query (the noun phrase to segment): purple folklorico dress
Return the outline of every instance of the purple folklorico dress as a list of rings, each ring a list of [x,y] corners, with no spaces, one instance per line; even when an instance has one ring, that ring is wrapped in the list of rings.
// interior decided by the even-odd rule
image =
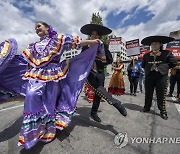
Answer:
[[[103,57],[105,56],[103,48],[97,54],[98,44],[88,49],[84,52],[67,61],[62,61],[60,64],[59,61],[63,51],[79,47],[79,38],[77,37],[73,39],[71,36],[59,35],[60,36],[54,35],[53,37],[45,36],[38,42],[30,44],[23,52],[24,59],[22,56],[16,56],[8,60],[8,66],[2,57],[0,60],[0,86],[8,90],[12,90],[18,93],[26,96],[25,99],[23,117],[24,115],[23,122],[20,133],[18,145],[29,149],[35,145],[39,141],[49,142],[53,140],[57,129],[63,130],[65,128],[70,124],[71,119],[76,107],[78,97],[81,91],[94,62],[96,56]],[[16,45],[11,44],[12,47]],[[11,53],[13,51],[7,50]]]
[[[16,93],[25,95],[26,84],[27,82],[28,81],[22,80],[23,75],[26,71],[27,66],[27,62],[24,60],[23,56],[17,55],[17,50],[18,46],[16,40],[12,39],[10,39],[5,41],[0,44],[0,90],[6,90],[16,92]]]

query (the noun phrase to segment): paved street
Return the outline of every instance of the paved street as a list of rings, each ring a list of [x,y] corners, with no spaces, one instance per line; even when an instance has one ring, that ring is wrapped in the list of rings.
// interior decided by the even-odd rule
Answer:
[[[178,154],[180,150],[180,105],[173,102],[172,98],[167,98],[167,102],[166,105],[169,118],[167,121],[162,119],[159,115],[159,111],[155,99],[150,113],[142,113],[138,111],[143,108],[144,101],[144,93],[138,93],[137,96],[129,96],[129,83],[125,75],[126,94],[122,96],[114,96],[118,99],[121,100],[126,108],[127,108],[128,116],[124,117],[112,106],[103,101],[101,103],[98,115],[102,119],[101,123],[94,122],[89,116],[91,105],[85,100],[83,92],[80,96],[78,102],[78,110],[74,115],[70,126],[62,132],[58,131],[55,140],[47,144],[40,143],[38,144],[30,150],[25,150],[20,147],[17,147],[17,141],[22,119],[23,102],[18,101],[0,104],[0,123],[1,121],[0,130],[0,154],[39,154],[111,154],[160,154]],[[119,133],[127,133],[128,141],[127,145],[121,148],[117,143],[115,145],[114,138]],[[141,140],[144,138],[155,140],[156,143],[152,143]],[[110,76],[106,76],[106,87],[109,82]]]

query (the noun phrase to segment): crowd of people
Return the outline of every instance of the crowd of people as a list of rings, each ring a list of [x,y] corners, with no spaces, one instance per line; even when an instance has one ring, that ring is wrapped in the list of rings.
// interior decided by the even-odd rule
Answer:
[[[172,98],[175,85],[177,82],[177,92],[176,96],[178,101],[180,102],[180,78],[179,74],[180,68],[180,64],[170,51],[163,49],[163,45],[174,40],[174,38],[163,36],[151,36],[143,39],[141,43],[144,45],[149,45],[152,51],[144,55],[142,60],[138,61],[138,59],[133,57],[129,64],[127,68],[127,75],[129,80],[130,86],[130,95],[137,96],[137,88],[139,83],[139,89],[140,93],[143,93],[143,88],[145,93],[145,101],[144,108],[140,112],[149,112],[152,105],[154,90],[156,90],[157,102],[158,107],[160,111],[161,118],[167,120],[168,118],[165,101],[166,100],[168,85],[168,81],[170,80],[170,88],[168,96]],[[117,58],[116,62],[112,63],[112,70],[114,70],[109,84],[108,91],[111,94],[117,95],[121,95],[125,94],[125,89],[123,75],[122,70],[124,66],[120,58]],[[169,70],[171,70],[170,79],[168,77]],[[144,83],[144,88],[142,87]]]
[[[17,55],[17,49],[18,45],[15,39],[8,39],[0,44],[0,88],[8,91],[12,91],[20,95],[25,96],[22,126],[20,132],[18,145],[28,149],[32,148],[37,142],[42,141],[46,143],[53,140],[56,133],[56,129],[62,130],[70,125],[72,115],[76,110],[77,100],[83,88],[88,101],[93,103],[90,113],[91,118],[100,123],[102,119],[98,116],[97,112],[102,98],[109,104],[114,106],[123,116],[127,116],[127,111],[119,99],[115,99],[112,95],[122,95],[126,94],[123,73],[124,64],[120,58],[117,58],[116,62],[112,62],[112,57],[108,49],[108,45],[102,42],[102,36],[110,34],[112,30],[104,26],[95,24],[87,24],[81,27],[80,32],[91,37],[86,40],[81,40],[79,36],[73,37],[70,35],[58,34],[50,25],[39,20],[35,25],[36,34],[40,37],[39,41],[29,44],[22,54]],[[177,95],[179,98],[180,87],[179,74],[180,66],[170,51],[163,50],[162,45],[174,40],[173,38],[162,36],[152,36],[142,39],[142,44],[151,46],[152,51],[144,56],[140,63],[135,57],[131,61],[127,69],[128,78],[130,83],[130,95],[137,96],[138,82],[141,93],[145,92],[145,104],[142,112],[149,112],[151,107],[154,88],[156,89],[158,107],[162,118],[167,120],[168,118],[165,106],[165,98],[167,90],[168,72],[170,68],[172,68],[170,80],[171,85],[169,95],[172,96],[175,83],[177,82]],[[65,50],[75,49],[74,48],[83,50],[80,54],[68,60],[60,61],[62,55]],[[112,64],[113,73],[107,90],[104,86],[105,78],[104,69],[108,64]],[[174,69],[176,73],[172,73]],[[144,83],[145,89],[143,87]]]

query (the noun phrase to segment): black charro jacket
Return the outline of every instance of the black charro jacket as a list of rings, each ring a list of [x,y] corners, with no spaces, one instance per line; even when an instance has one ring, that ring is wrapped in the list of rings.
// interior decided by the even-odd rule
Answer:
[[[89,74],[87,79],[89,84],[96,89],[100,86],[104,86],[105,76],[104,71],[104,67],[109,64],[112,63],[113,59],[111,54],[109,50],[108,49],[108,45],[106,44],[104,44],[104,47],[106,59],[106,63],[104,63],[99,60],[95,60],[96,67],[96,71],[93,70],[95,69],[91,69],[91,72]],[[89,48],[88,46],[84,46],[82,49],[82,52]]]
[[[152,52],[150,52],[144,55],[143,58],[142,62],[142,66],[145,70],[145,75],[150,75],[148,74],[152,71],[151,69],[154,63],[157,67],[158,72],[162,75],[168,75],[168,70],[171,68],[175,67],[177,65],[177,61],[171,52],[167,50],[162,50],[160,55],[156,56],[154,56],[153,57]]]

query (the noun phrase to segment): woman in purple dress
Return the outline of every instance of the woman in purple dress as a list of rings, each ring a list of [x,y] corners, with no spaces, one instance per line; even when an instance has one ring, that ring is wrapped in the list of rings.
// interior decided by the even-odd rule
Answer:
[[[14,91],[26,95],[25,99],[23,117],[24,115],[23,122],[20,133],[18,145],[29,149],[35,145],[38,141],[49,142],[53,140],[56,132],[56,128],[62,130],[68,126],[76,107],[76,102],[93,64],[96,54],[98,46],[99,40],[90,40],[80,41],[79,37],[72,38],[72,36],[58,35],[51,26],[43,22],[37,22],[35,26],[36,33],[40,37],[40,41],[29,44],[27,48],[23,52],[24,59],[20,56],[17,58],[15,56],[9,60],[9,65],[5,66],[5,62],[1,57],[2,65],[0,62],[0,71],[2,67],[2,70],[0,74],[0,79],[6,79],[9,74],[14,73],[15,68],[9,67],[15,60],[17,64],[22,63],[26,66],[18,70],[18,84],[12,81],[16,78],[10,75],[8,80],[1,82],[0,81],[0,86],[8,90],[8,86],[15,87]],[[59,62],[63,51],[81,47],[88,45],[93,47],[89,49],[68,61]],[[18,62],[16,60],[21,57],[22,59]],[[19,78],[22,76],[23,80]]]

